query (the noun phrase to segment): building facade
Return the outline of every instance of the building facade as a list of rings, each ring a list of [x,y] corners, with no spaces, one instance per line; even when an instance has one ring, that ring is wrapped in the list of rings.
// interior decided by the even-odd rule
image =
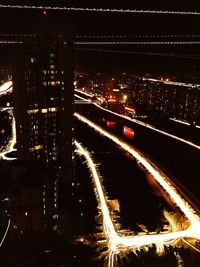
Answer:
[[[57,213],[59,198],[63,200],[63,194],[70,194],[70,188],[72,183],[73,171],[73,125],[72,121],[73,117],[73,71],[72,46],[61,36],[41,37],[35,36],[22,44],[18,51],[19,55],[13,73],[14,103],[14,113],[16,121],[17,151],[17,158],[22,161],[39,161],[48,171],[49,184],[52,184],[52,193],[51,198],[54,202],[55,214]]]

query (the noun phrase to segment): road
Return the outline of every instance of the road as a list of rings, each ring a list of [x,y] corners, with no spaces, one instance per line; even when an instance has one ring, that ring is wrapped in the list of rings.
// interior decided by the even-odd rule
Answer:
[[[82,105],[76,105],[76,109],[86,116],[94,121],[99,125],[103,125],[102,118],[115,124],[116,125],[108,130],[121,138],[126,138],[123,134],[123,127],[127,126],[134,131],[134,137],[128,140],[128,142],[136,147],[150,158],[151,158],[167,173],[178,183],[182,184],[184,188],[182,186],[182,191],[186,190],[190,199],[191,197],[198,206],[200,202],[199,195],[199,188],[197,180],[197,174],[199,171],[200,158],[199,157],[199,152],[200,146],[193,143],[191,145],[189,141],[178,137],[156,128],[150,125],[137,120],[132,120],[132,119],[100,107],[96,104],[92,104],[86,108]]]
[[[172,244],[179,238],[185,238],[192,237],[190,238],[200,239],[200,219],[196,212],[189,203],[185,200],[181,194],[170,182],[167,176],[164,175],[153,163],[148,160],[140,153],[132,147],[115,136],[109,133],[97,125],[81,115],[76,113],[75,116],[80,120],[85,123],[96,131],[108,138],[118,145],[123,149],[129,153],[140,162],[146,170],[153,176],[155,180],[166,193],[170,196],[173,201],[180,209],[183,212],[190,222],[189,228],[178,231],[159,234],[152,233],[143,235],[124,236],[120,235],[115,231],[106,202],[106,197],[101,184],[100,179],[91,158],[87,152],[83,152],[83,148],[79,149],[84,153],[89,165],[94,178],[103,216],[104,228],[105,235],[107,236],[109,248],[109,266],[113,266],[114,260],[114,254],[130,250],[135,250],[141,247],[147,246],[151,244],[155,244],[160,253],[163,249],[165,244]]]

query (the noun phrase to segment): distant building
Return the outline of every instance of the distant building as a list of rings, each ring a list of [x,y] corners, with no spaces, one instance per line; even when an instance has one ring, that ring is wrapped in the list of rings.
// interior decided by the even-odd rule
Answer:
[[[198,104],[200,101],[200,87],[191,86],[184,84],[178,84],[174,83],[169,84],[162,81],[152,81],[152,79],[137,79],[134,83],[133,89],[134,93],[134,101],[141,113],[152,115],[150,116],[156,115],[161,116],[172,117],[190,122],[192,124],[196,123],[199,124],[200,122],[200,108]]]

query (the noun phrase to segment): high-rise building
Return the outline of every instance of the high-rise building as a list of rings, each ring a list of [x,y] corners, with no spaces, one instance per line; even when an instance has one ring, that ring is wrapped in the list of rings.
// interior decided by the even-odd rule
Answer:
[[[17,150],[17,156],[19,160],[25,161],[34,160],[39,161],[49,170],[51,174],[49,178],[54,181],[54,194],[53,194],[55,210],[57,207],[58,196],[57,192],[60,183],[60,193],[68,187],[68,190],[72,182],[73,170],[73,127],[72,123],[73,111],[73,75],[72,52],[72,47],[62,36],[44,37],[33,36],[24,42],[18,49],[18,60],[13,71],[14,91],[14,113],[16,120]]]

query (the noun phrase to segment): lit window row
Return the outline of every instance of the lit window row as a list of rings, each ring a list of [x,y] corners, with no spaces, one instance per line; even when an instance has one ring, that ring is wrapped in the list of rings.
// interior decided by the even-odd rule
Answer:
[[[41,109],[35,109],[27,110],[27,113],[30,114],[35,114],[39,112],[44,113],[53,112],[57,112],[57,108],[56,107],[52,107],[50,108],[46,108],[39,110]]]
[[[31,152],[42,149],[43,147],[43,145],[37,145],[31,148],[29,148],[30,153]]]

